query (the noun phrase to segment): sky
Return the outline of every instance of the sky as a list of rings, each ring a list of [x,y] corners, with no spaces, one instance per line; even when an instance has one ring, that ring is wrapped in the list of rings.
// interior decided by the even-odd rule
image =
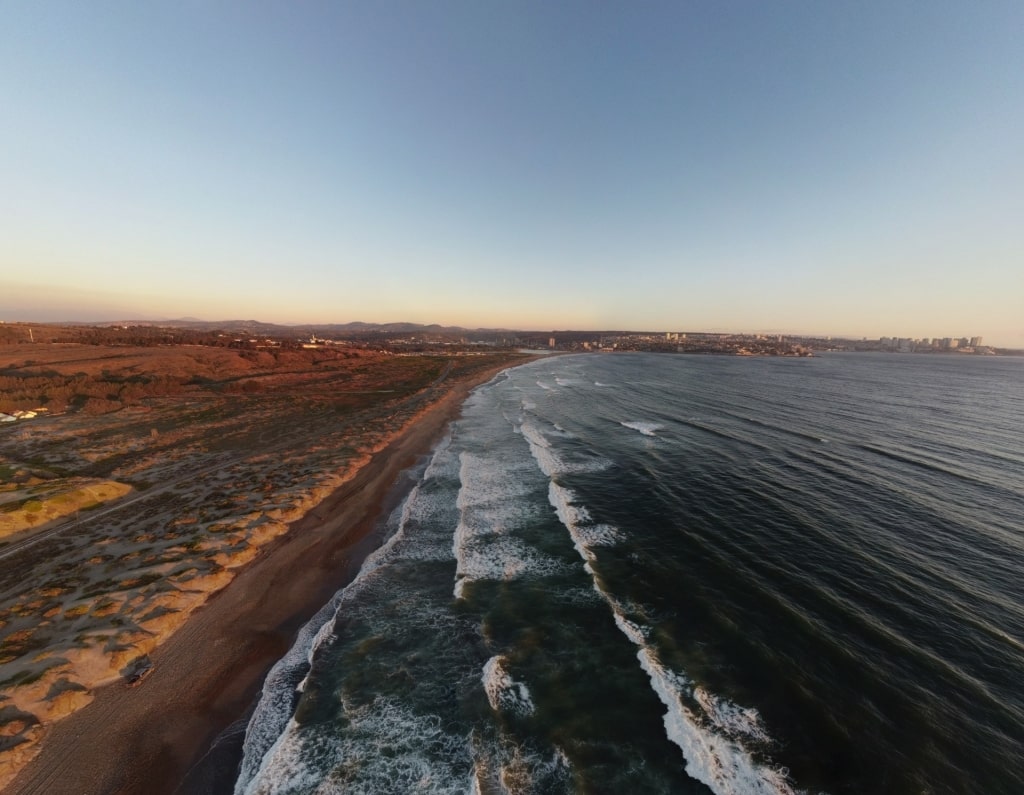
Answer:
[[[1024,346],[1024,2],[675,0],[671,2],[380,1],[340,2],[59,2],[0,3],[0,320],[253,319],[280,323],[409,322],[533,329],[707,330],[864,336],[984,336],[986,344]]]

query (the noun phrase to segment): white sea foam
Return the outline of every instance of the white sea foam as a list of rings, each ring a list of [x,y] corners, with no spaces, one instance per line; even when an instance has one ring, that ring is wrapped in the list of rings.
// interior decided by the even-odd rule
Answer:
[[[423,493],[424,484],[431,479],[454,476],[449,435],[436,447],[419,483],[415,485],[389,520],[397,528],[379,549],[368,555],[355,579],[345,588],[341,590],[301,629],[293,646],[273,667],[266,677],[260,700],[247,727],[242,760],[235,790],[240,795],[245,792],[268,756],[275,755],[280,765],[292,744],[291,715],[296,694],[305,690],[312,663],[321,647],[332,639],[335,617],[343,609],[352,616],[360,612],[353,605],[361,594],[371,589],[379,570],[400,556],[409,559],[450,557],[448,548],[421,535],[412,544],[406,531],[411,523],[446,507],[436,499]],[[303,776],[297,765],[290,777]]]
[[[564,751],[556,746],[554,752],[547,757],[527,749],[511,735],[503,732],[497,739],[485,740],[475,732],[471,739],[473,747],[474,763],[468,790],[471,795],[481,795],[485,793],[499,793],[503,795],[531,795],[536,792],[568,792],[571,779],[571,765]]]
[[[258,770],[243,786],[241,778],[236,782],[235,795],[268,795],[279,792],[314,792],[322,776],[317,764],[307,755],[308,749],[298,735],[301,727],[291,718],[285,729],[273,746],[261,760]]]
[[[597,560],[587,537],[587,528],[602,527],[594,524],[585,506],[579,505],[574,492],[551,481],[549,488],[549,500],[593,577],[594,589],[611,607],[618,627],[638,649],[638,658],[643,669],[649,676],[654,690],[667,709],[664,721],[668,738],[682,749],[688,774],[706,784],[718,795],[796,795],[784,771],[758,763],[740,739],[764,743],[771,740],[756,710],[740,707],[694,686],[688,679],[662,665],[648,639],[649,629],[628,617],[612,596],[603,589],[591,566]]]
[[[482,682],[491,707],[494,711],[523,715],[532,715],[535,710],[528,688],[524,683],[515,681],[506,668],[507,660],[500,655],[491,657],[483,667]]]
[[[586,508],[575,503],[576,495],[571,490],[558,485],[552,480],[549,484],[549,501],[563,525],[568,529],[570,536],[577,551],[587,564],[587,570],[591,571],[589,565],[594,559],[594,555],[587,543],[587,536],[584,527],[591,524],[592,520]]]
[[[637,431],[646,436],[657,436],[656,432],[665,426],[657,423],[645,421],[621,421],[620,424],[626,427]]]
[[[387,539],[383,545],[366,557],[361,569],[361,573],[368,573],[386,564],[393,555],[394,550],[405,538],[407,525],[413,515],[413,506],[417,503],[420,487],[417,483],[401,506],[401,513],[396,531]]]
[[[517,476],[520,471],[527,468],[526,461],[518,465],[512,461],[464,451],[459,456],[460,465],[459,472],[460,487],[456,500],[457,507],[462,510],[484,506],[503,505],[505,513],[514,513],[516,507],[520,505],[529,490],[523,483],[523,478]]]
[[[520,427],[520,431],[528,443],[533,456],[542,471],[546,476],[551,477],[564,470],[564,465],[561,459],[552,449],[550,443],[544,436],[537,426],[529,422],[524,422]]]
[[[550,478],[560,474],[592,472],[604,471],[612,466],[613,462],[605,458],[593,457],[582,460],[569,461],[556,451],[547,437],[548,435],[571,439],[572,435],[560,430],[557,426],[551,425],[552,430],[545,432],[535,423],[525,419],[519,427],[521,433],[527,441],[532,455],[543,473]]]
[[[450,430],[435,448],[422,477],[423,482],[450,476],[450,468],[455,457],[449,453],[454,431]]]
[[[460,793],[466,791],[466,771],[472,764],[470,747],[466,737],[446,731],[439,716],[417,714],[393,701],[380,697],[365,705],[344,704],[346,730],[341,734],[332,726],[289,724],[286,740],[267,758],[259,775],[245,791],[246,795],[268,795],[285,792],[345,793],[349,795],[374,795],[385,792],[419,792]]]
[[[511,795],[529,795],[538,791],[564,791],[570,780],[570,765],[567,757],[563,751],[557,748],[550,758],[544,759],[535,754],[525,752],[518,744],[514,749],[511,757],[502,764],[500,774],[500,784],[501,792]]]
[[[460,540],[457,556],[458,563],[454,594],[456,598],[463,598],[466,583],[481,580],[510,580],[525,576],[547,576],[563,573],[567,570],[564,564],[555,559],[536,552],[519,539],[512,537],[490,536],[475,543],[466,540],[465,533]]]
[[[323,639],[325,628],[332,626],[340,597],[340,591],[301,629],[295,642],[286,654],[272,667],[264,682],[261,697],[248,724],[243,744],[243,756],[235,788],[235,793],[242,793],[258,772],[262,759],[282,736],[289,723],[296,692],[306,680],[296,681],[307,670],[314,651]]]
[[[460,488],[456,501],[460,514],[452,539],[452,552],[457,562],[454,596],[462,599],[466,583],[482,579],[507,580],[527,575],[544,576],[565,571],[565,564],[536,550],[514,535],[515,530],[537,513],[537,509],[528,498],[527,478],[517,475],[517,469],[527,470],[532,466],[527,458],[521,464],[504,458],[500,461],[467,451],[460,455]]]
[[[305,691],[314,661],[321,647],[333,640],[334,618],[372,584],[380,564],[368,557],[356,578],[336,595],[301,629],[295,644],[271,670],[265,681],[262,695],[248,726],[243,746],[244,754],[235,788],[236,793],[262,792],[253,783],[268,764],[277,764],[289,781],[297,781],[296,787],[301,790],[306,770],[300,762],[282,762],[294,749],[294,731],[296,726],[291,716],[295,695]],[[300,672],[305,672],[300,681],[292,684]],[[406,499],[406,506],[414,501]],[[410,497],[418,492],[415,487]],[[277,758],[278,762],[267,761]]]
[[[625,635],[637,646],[644,647],[647,641],[648,629],[639,624],[628,619],[618,610],[613,608],[613,613],[616,624]],[[612,601],[602,592],[608,602]]]
[[[347,590],[343,589],[302,628],[296,642],[285,656],[272,668],[265,681],[262,695],[248,726],[243,746],[244,753],[235,787],[235,794],[252,792],[255,780],[260,776],[269,758],[289,753],[295,721],[291,716],[295,694],[305,690],[314,658],[321,646],[332,638],[334,621]],[[306,673],[296,685],[288,687],[298,671]]]
[[[640,646],[637,656],[642,668],[649,676],[654,690],[667,709],[664,720],[668,738],[680,747],[687,762],[686,769],[688,774],[704,783],[719,795],[796,795],[784,771],[759,764],[747,749],[733,739],[717,732],[703,722],[686,704],[686,696],[691,694],[692,687],[688,680],[661,665],[652,650],[646,646]]]
[[[547,384],[546,384],[539,380],[536,381],[537,386],[547,391],[555,391],[553,387]]]
[[[360,578],[397,559],[419,560],[421,561],[451,559],[450,544],[441,533],[434,536],[415,531],[428,524],[444,521],[451,508],[451,503],[444,491],[440,491],[431,481],[452,480],[459,474],[456,466],[458,459],[450,453],[446,442],[436,452],[429,463],[420,482],[415,485],[401,504],[390,516],[387,524],[396,528],[382,546],[367,556],[360,570]],[[416,537],[410,540],[409,533],[411,527]]]
[[[761,717],[756,709],[741,707],[729,701],[716,696],[700,686],[694,686],[692,695],[706,715],[715,726],[724,732],[735,737],[745,737],[767,745],[772,739],[763,724]]]
[[[588,548],[603,546],[613,546],[624,541],[626,537],[618,528],[607,524],[580,525],[577,530],[582,543]]]
[[[532,422],[525,421],[519,426],[519,430],[532,446],[537,446],[544,449],[549,449],[551,445],[538,426]]]

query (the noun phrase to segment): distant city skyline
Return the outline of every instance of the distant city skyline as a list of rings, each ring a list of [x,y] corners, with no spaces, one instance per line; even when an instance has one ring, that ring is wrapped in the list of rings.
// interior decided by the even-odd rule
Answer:
[[[353,4],[19,4],[0,10],[0,91],[5,109],[0,146],[0,319],[45,322],[196,317],[209,320],[252,318],[274,323],[417,322],[478,328],[683,330],[828,335],[850,338],[982,336],[987,344],[1024,349],[1024,92],[1024,5],[1017,2],[648,4],[518,3],[505,6],[441,1],[435,3]]]
[[[716,334],[767,337],[812,337],[820,339],[836,338],[850,341],[869,340],[891,345],[895,351],[903,342],[949,350],[967,346],[1011,348],[1015,346],[990,342],[980,335],[912,335],[906,336],[824,333],[758,329],[728,329],[685,327],[679,326],[678,330],[652,327],[573,327],[556,325],[543,327],[485,326],[463,326],[459,324],[442,322],[420,323],[399,320],[385,321],[344,320],[324,321],[279,322],[245,315],[229,318],[201,318],[181,315],[174,317],[147,317],[124,315],[74,318],[55,320],[45,313],[36,318],[5,316],[0,312],[0,324],[45,325],[72,325],[76,323],[99,325],[137,322],[154,326],[164,323],[172,324],[193,322],[207,324],[249,322],[264,323],[297,328],[365,323],[369,326],[383,326],[408,323],[425,327],[461,328],[467,331],[505,331],[541,334],[565,332],[585,333],[592,332],[622,331],[641,334],[665,334],[667,338],[676,340],[689,334]]]

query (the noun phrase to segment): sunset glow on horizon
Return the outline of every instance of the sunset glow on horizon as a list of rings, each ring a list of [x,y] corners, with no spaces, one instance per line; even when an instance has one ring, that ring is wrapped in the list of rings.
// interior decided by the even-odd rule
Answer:
[[[188,4],[11,4],[0,11],[0,85],[7,120],[0,128],[0,320],[255,319],[277,323],[414,322],[475,327],[754,331],[849,336],[983,336],[988,344],[1024,348],[1024,56],[1024,8],[1018,3],[654,3],[641,7],[562,3]]]

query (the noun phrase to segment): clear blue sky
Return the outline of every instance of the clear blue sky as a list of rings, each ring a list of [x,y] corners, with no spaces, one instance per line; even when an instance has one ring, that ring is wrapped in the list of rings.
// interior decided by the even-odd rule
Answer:
[[[476,2],[41,2],[0,3],[0,319],[253,318],[278,322],[415,321],[490,327],[781,331],[877,336],[983,335],[993,343],[1024,347],[1024,2],[899,2]]]

